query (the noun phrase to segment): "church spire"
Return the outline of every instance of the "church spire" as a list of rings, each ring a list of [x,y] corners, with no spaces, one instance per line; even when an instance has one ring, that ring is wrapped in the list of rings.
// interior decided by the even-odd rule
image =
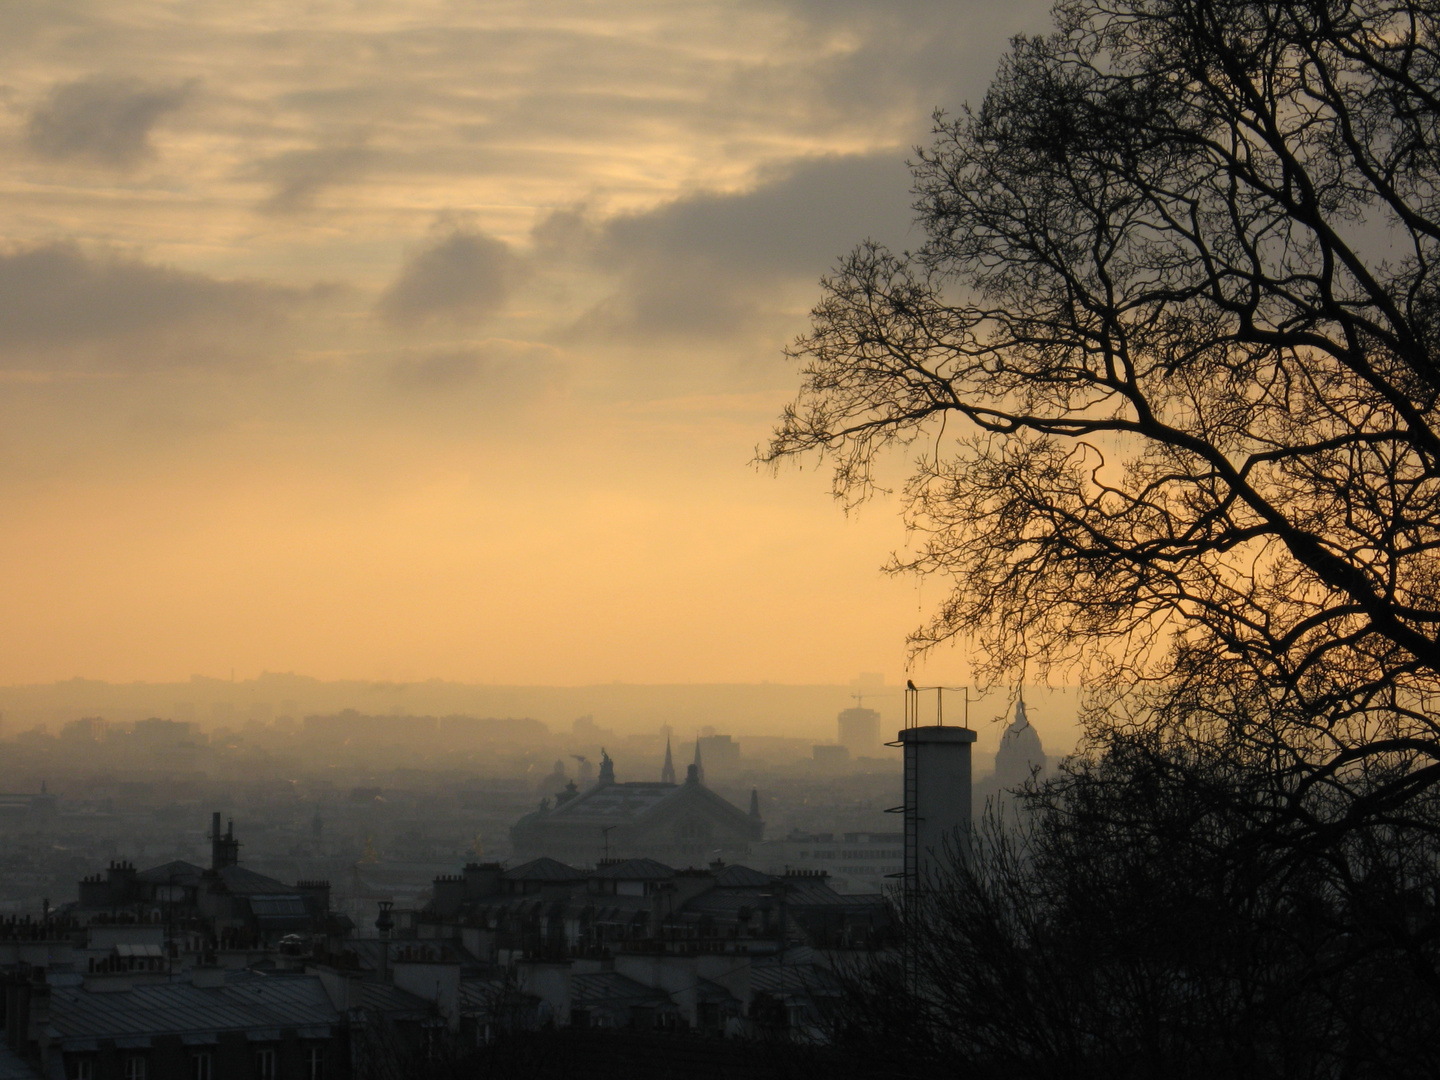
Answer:
[[[1023,695],[1023,684],[1018,689],[1018,698],[1016,706],[1015,715],[1010,730],[1015,731],[1021,730],[1028,726],[1028,714]]]
[[[661,782],[672,784],[676,783],[676,775],[672,755],[670,738],[667,734],[666,748],[664,762],[661,775]]]
[[[760,816],[760,811],[758,795],[758,789],[753,787],[750,798],[749,816],[753,819],[759,820]]]
[[[704,770],[701,753],[701,741],[699,736],[697,736],[695,748],[694,767],[696,774],[696,779],[703,784],[705,779]]]

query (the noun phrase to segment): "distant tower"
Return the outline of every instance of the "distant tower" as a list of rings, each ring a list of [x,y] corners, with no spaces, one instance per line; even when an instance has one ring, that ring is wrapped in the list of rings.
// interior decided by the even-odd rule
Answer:
[[[667,734],[666,748],[664,762],[661,775],[661,782],[672,784],[676,783],[676,774],[673,762],[670,739]]]
[[[874,755],[880,747],[879,728],[881,717],[877,710],[855,707],[842,711],[837,718],[838,735],[837,742],[851,751],[853,756]]]
[[[752,788],[750,799],[749,815],[751,819],[758,820],[760,817],[760,811],[758,795],[758,788]]]
[[[693,766],[695,770],[697,781],[703,784],[705,779],[704,769],[701,755],[700,738],[697,736]]]
[[[239,842],[234,836],[234,824],[232,818],[226,833],[221,834],[221,814],[217,811],[212,814],[211,838],[212,842],[212,869],[217,870],[237,865]]]
[[[977,734],[967,727],[919,724],[919,690],[909,683],[906,696],[906,727],[898,733],[904,756],[904,883],[907,897],[920,896],[953,857],[965,857],[971,820],[971,748]],[[940,713],[939,696],[943,691],[937,689],[937,720]]]
[[[615,783],[614,762],[602,746],[602,754],[598,780],[598,784],[611,784]]]
[[[1043,770],[1046,764],[1046,758],[1038,732],[1029,721],[1022,688],[1019,694],[1013,720],[1002,735],[1001,743],[995,758],[995,777],[1002,790],[1013,789],[1028,781],[1036,769]]]

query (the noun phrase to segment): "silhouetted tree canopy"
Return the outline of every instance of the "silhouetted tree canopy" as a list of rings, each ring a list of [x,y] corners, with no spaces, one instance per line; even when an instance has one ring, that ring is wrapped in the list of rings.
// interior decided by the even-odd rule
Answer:
[[[1155,767],[1209,753],[1262,770],[1267,783],[1233,788],[1246,813],[1291,845],[1323,845],[1366,822],[1428,823],[1406,818],[1440,774],[1440,742],[1430,700],[1440,674],[1440,119],[1440,4],[1378,0],[1061,0],[1052,36],[1017,38],[979,109],[938,117],[933,144],[913,163],[922,246],[904,255],[864,243],[828,278],[809,333],[794,346],[804,383],[761,458],[772,463],[817,452],[835,466],[835,492],[850,502],[868,497],[886,448],[918,450],[903,497],[918,543],[895,566],[947,581],[949,591],[915,641],[916,647],[973,637],[984,677],[1013,680],[1026,670],[1077,669],[1101,696],[1087,715],[1091,739],[1156,732]]]
[[[1252,819],[1236,808],[1234,794],[1264,781],[1256,770],[1220,760],[1172,760],[1161,770],[1155,753],[1124,740],[1102,754],[1068,761],[1060,778],[1024,795],[1019,820],[986,819],[972,840],[970,861],[955,860],[899,911],[910,951],[871,958],[848,970],[846,1001],[835,1019],[837,1040],[862,1067],[897,1061],[907,1076],[1104,1078],[1337,1077],[1435,1076],[1440,1070],[1440,1047],[1432,1036],[1440,1022],[1437,846],[1434,834],[1370,822],[1349,830],[1320,857],[1253,842]]]

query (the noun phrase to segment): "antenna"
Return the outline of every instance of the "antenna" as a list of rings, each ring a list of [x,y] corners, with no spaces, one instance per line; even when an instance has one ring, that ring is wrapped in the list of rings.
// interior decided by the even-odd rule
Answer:
[[[916,686],[913,680],[907,680],[905,695],[905,727],[912,728],[920,726],[921,692],[935,691],[935,725],[944,727],[943,702],[945,693],[961,693],[964,707],[962,727],[969,729],[969,706],[972,702],[978,702],[988,695],[981,694],[974,698],[970,696],[971,686]]]

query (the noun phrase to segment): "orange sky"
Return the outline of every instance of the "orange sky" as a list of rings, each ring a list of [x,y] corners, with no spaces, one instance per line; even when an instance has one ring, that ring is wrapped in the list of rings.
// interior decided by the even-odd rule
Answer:
[[[1010,33],[1045,29],[1044,4],[835,0],[588,2],[225,3],[76,0],[0,7],[0,579],[0,684],[85,676],[123,681],[293,669],[322,677],[520,682],[847,681],[862,670],[902,677],[903,638],[940,587],[884,578],[877,569],[904,538],[893,504],[878,503],[847,519],[830,499],[824,472],[757,473],[748,462],[796,382],[780,350],[802,328],[821,273],[862,237],[911,245],[905,156],[925,137],[931,108],[978,101]],[[964,658],[947,654],[929,666],[949,678]]]

